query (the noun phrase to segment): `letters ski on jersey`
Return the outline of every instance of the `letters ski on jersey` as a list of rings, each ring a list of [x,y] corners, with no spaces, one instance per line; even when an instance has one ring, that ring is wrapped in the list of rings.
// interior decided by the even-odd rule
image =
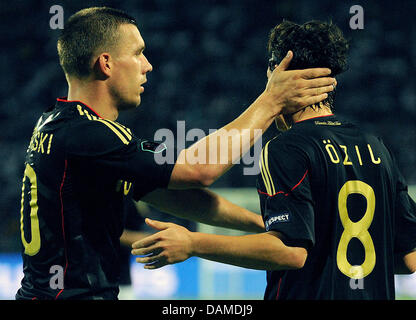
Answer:
[[[407,193],[407,187],[391,154],[379,139],[362,131],[354,125],[344,122],[333,115],[298,122],[291,129],[266,143],[260,158],[261,173],[257,181],[261,210],[267,231],[274,230],[284,233],[286,245],[305,247],[308,251],[307,261],[302,269],[283,271],[268,271],[265,299],[394,299],[394,254],[409,252],[416,247],[416,206]]]
[[[128,128],[116,122],[101,118],[94,110],[81,102],[58,99],[55,107],[42,115],[35,128],[27,152],[22,188],[20,221],[23,250],[24,276],[21,287],[16,295],[17,299],[95,298],[100,299],[115,299],[118,293],[119,265],[118,261],[120,236],[123,230],[123,204],[126,196],[131,196],[136,200],[154,189],[167,187],[173,166],[155,164],[153,153],[147,150],[151,148],[164,151],[166,147],[158,148],[157,144],[136,138]],[[50,285],[50,268],[55,265],[61,266],[64,270],[64,287],[60,289],[52,289]]]

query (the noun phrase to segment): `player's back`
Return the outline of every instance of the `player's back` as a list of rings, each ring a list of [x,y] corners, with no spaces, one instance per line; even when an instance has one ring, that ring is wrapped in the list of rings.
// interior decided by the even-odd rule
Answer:
[[[396,192],[397,176],[394,163],[388,151],[379,139],[360,130],[355,126],[329,120],[315,120],[309,136],[315,143],[315,163],[312,163],[311,188],[315,202],[315,226],[316,246],[311,253],[311,258],[316,257],[313,265],[322,265],[322,252],[328,252],[326,265],[322,268],[322,276],[328,277],[328,281],[323,281],[320,290],[333,293],[329,298],[342,299],[353,298],[385,299],[394,297],[394,201]],[[327,288],[328,283],[333,289]]]
[[[265,297],[269,299],[276,297],[290,299],[394,299],[395,206],[396,192],[399,176],[395,163],[389,152],[379,139],[362,131],[357,127],[331,116],[311,119],[297,123],[291,129],[270,142],[267,150],[270,155],[268,160],[271,176],[283,191],[282,200],[276,199],[276,203],[287,203],[288,211],[303,207],[298,202],[306,203],[302,219],[298,226],[304,224],[308,230],[308,236],[302,237],[310,242],[307,261],[302,269],[282,272],[268,272],[268,288]],[[274,228],[285,233],[285,228],[289,228],[289,221]],[[268,209],[263,205],[262,210],[264,215]],[[288,153],[284,155],[275,155],[279,153]]]

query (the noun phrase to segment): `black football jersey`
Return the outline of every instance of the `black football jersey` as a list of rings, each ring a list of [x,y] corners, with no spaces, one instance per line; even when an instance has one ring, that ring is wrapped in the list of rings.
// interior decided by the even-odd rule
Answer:
[[[120,238],[124,227],[123,206],[126,197],[132,197],[136,200],[154,189],[167,187],[173,166],[169,164],[159,164],[155,162],[155,153],[166,152],[166,146],[137,138],[130,129],[114,121],[103,119],[90,107],[81,102],[58,99],[55,107],[43,113],[36,125],[27,152],[22,188],[20,220],[24,278],[16,295],[16,299],[116,299],[118,294]],[[59,270],[64,278],[58,282]]]
[[[267,271],[267,286],[264,299],[395,299],[394,272],[394,255],[408,253],[416,248],[416,205],[407,192],[407,186],[392,155],[379,138],[364,132],[356,126],[341,120],[333,115],[305,120],[295,123],[292,128],[269,141],[264,146],[260,159],[261,172],[257,183],[262,215],[267,231],[273,230],[283,233],[287,245],[305,247],[309,253],[303,268],[297,270]]]

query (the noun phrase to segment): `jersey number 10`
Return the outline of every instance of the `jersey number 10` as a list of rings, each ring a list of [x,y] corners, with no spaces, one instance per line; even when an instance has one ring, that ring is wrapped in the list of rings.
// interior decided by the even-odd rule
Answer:
[[[339,242],[337,253],[337,265],[340,271],[347,276],[353,279],[361,279],[370,274],[374,268],[376,261],[376,255],[373,241],[368,230],[374,217],[375,205],[375,196],[373,188],[369,185],[359,180],[351,180],[346,182],[340,190],[338,198],[338,209],[340,218],[344,229]],[[355,222],[352,221],[349,216],[347,206],[347,199],[352,194],[360,194],[365,197],[367,204],[365,214],[359,221]],[[363,245],[365,252],[365,257],[364,261],[361,265],[353,266],[348,262],[347,255],[347,251],[348,245],[352,238],[357,238]]]
[[[41,244],[40,235],[38,215],[37,192],[37,181],[36,174],[32,167],[27,163],[24,173],[22,190],[21,207],[20,230],[21,228],[21,238],[24,248],[24,253],[31,256],[35,255],[39,252]],[[30,209],[30,214],[31,238],[30,242],[27,242],[24,232],[24,224],[25,192],[25,181],[28,177],[29,181],[30,189],[30,193],[31,198],[29,203]]]

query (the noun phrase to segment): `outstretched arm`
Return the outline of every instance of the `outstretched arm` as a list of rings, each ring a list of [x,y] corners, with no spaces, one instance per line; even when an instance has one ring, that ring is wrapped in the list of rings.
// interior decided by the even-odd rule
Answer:
[[[182,218],[216,226],[250,232],[264,232],[264,225],[261,216],[246,209],[236,205],[215,193],[207,189],[170,190],[164,189],[158,189],[143,197],[141,200],[144,201],[160,210]]]
[[[171,223],[167,223],[146,219],[146,224],[160,231],[150,236],[136,242],[132,245],[133,249],[131,254],[138,255],[146,255],[148,256],[135,258],[137,262],[144,263],[146,269],[156,269],[166,265],[181,262],[192,256],[196,256],[210,260],[253,269],[268,270],[295,269],[302,268],[306,260],[307,254],[306,249],[299,247],[290,247],[285,245],[281,239],[282,235],[277,232],[272,231],[258,234],[238,236],[227,236],[192,232],[181,226]]]

